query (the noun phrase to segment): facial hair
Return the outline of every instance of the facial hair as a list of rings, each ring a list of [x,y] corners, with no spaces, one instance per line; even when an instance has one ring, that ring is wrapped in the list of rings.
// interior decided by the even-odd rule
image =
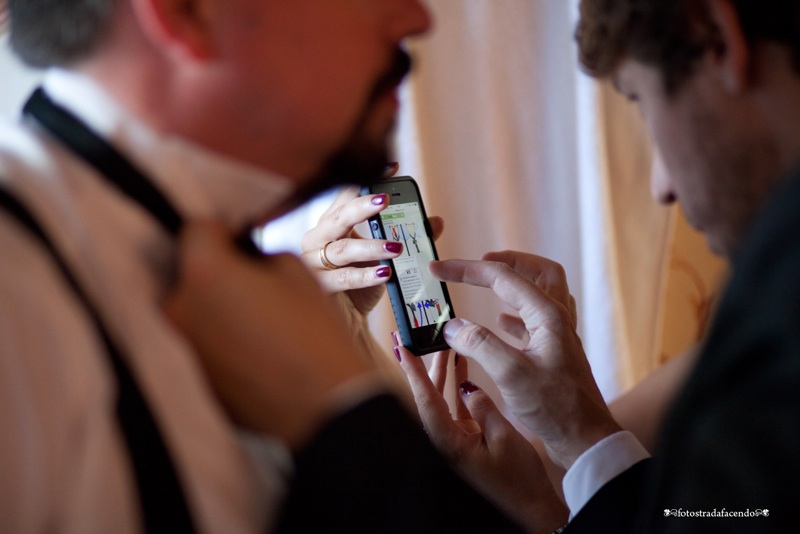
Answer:
[[[388,91],[395,90],[411,70],[412,62],[410,55],[404,49],[398,48],[395,53],[390,67],[377,81],[352,132],[341,146],[327,161],[320,172],[303,187],[294,194],[294,205],[299,205],[329,189],[345,185],[366,185],[377,182],[383,177],[389,161],[389,138],[392,128],[387,129],[386,134],[377,138],[369,130],[369,122],[376,106]]]

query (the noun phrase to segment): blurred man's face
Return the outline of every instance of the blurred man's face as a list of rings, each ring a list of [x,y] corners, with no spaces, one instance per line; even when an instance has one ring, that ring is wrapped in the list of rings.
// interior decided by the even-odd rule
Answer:
[[[755,213],[780,171],[775,168],[775,147],[761,127],[756,114],[737,97],[728,94],[718,77],[702,66],[670,97],[665,93],[663,79],[657,69],[630,59],[618,69],[614,79],[619,91],[638,104],[654,142],[657,155],[652,181],[653,196],[661,203],[679,202],[690,224],[706,234],[710,248],[717,253],[729,256],[734,254]]]
[[[401,53],[401,43],[407,37],[425,32],[430,24],[428,14],[418,0],[217,0],[217,38],[222,53],[219,67],[230,80],[229,94],[235,95],[235,114],[240,122],[237,127],[244,135],[241,148],[243,158],[286,175],[302,184],[321,177],[330,166],[344,173],[364,171],[350,166],[363,163],[380,174],[386,161],[386,146],[398,109],[397,86],[408,69],[407,61]]]

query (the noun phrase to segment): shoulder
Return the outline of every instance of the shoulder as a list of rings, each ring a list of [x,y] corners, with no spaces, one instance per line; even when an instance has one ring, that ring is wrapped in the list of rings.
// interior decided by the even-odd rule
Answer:
[[[65,390],[59,385],[80,374],[79,369],[86,369],[85,360],[99,349],[91,323],[50,253],[35,234],[3,207],[0,211],[0,264],[2,268],[0,279],[0,360],[4,372],[0,374],[0,395],[4,397],[14,394],[23,397],[46,392],[48,384],[55,385],[46,395],[52,400]],[[73,241],[65,229],[68,219],[63,209],[68,203],[57,199],[66,199],[56,170],[61,164],[44,141],[25,125],[0,123],[0,188],[10,193],[45,229],[45,233],[56,235],[65,243]]]
[[[732,277],[695,370],[672,411],[664,430],[660,451],[660,488],[658,507],[704,508],[751,508],[793,506],[784,488],[793,486],[800,475],[800,455],[795,444],[800,440],[800,275],[800,209],[800,177],[795,177],[784,184],[762,210],[735,264]]]

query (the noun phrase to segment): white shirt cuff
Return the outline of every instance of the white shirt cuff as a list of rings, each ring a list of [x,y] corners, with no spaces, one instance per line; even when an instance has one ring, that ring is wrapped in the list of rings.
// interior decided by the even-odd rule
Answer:
[[[570,520],[576,515],[601,487],[635,464],[651,456],[630,431],[620,431],[609,436],[600,441],[582,454],[573,464],[564,477],[562,483],[566,502],[570,512]]]

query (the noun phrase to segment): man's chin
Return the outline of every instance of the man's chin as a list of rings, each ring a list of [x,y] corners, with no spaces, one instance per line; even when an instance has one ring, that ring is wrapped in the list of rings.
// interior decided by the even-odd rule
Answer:
[[[717,240],[710,236],[706,234],[706,241],[710,252],[716,256],[723,257],[727,257],[726,249]]]
[[[388,135],[368,139],[363,137],[348,144],[331,158],[325,167],[321,176],[322,181],[334,186],[343,185],[364,185],[373,183],[381,178],[389,161]]]
[[[712,232],[705,231],[705,237],[708,248],[713,255],[730,260],[732,259],[736,252],[738,243],[728,237],[730,236],[724,237]]]
[[[346,142],[331,156],[316,175],[308,183],[301,193],[307,199],[332,188],[347,185],[355,185],[360,186],[372,184],[383,178],[390,159],[389,142],[395,129],[397,110],[394,101],[396,87],[392,86],[391,90],[387,90],[384,94],[378,92],[373,96]],[[393,106],[381,106],[387,102]],[[380,96],[386,97],[383,102]]]
[[[387,147],[368,142],[354,143],[350,142],[331,157],[320,171],[306,182],[295,194],[293,198],[293,205],[299,205],[324,192],[333,188],[349,185],[363,186],[377,182],[384,176],[389,160],[389,152]]]

